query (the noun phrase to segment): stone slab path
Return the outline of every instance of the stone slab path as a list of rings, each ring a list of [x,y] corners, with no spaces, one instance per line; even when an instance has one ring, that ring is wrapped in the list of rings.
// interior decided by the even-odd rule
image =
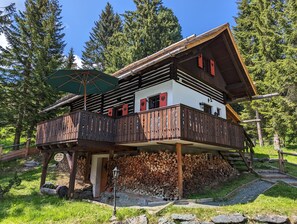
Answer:
[[[234,193],[228,200],[224,201],[212,201],[202,202],[198,204],[192,201],[187,202],[183,200],[182,202],[177,201],[174,206],[181,207],[209,207],[224,206],[238,204],[242,204],[250,202],[254,200],[261,194],[278,182],[284,182],[292,186],[297,188],[297,178],[281,173],[277,170],[255,170],[261,179],[252,182],[246,185],[239,190]]]
[[[264,180],[266,180],[274,183],[279,182],[284,182],[292,186],[297,187],[297,178],[295,178],[291,176],[287,175],[283,173],[281,173],[277,170],[273,170],[269,169],[271,170],[256,170],[256,171],[260,177]]]

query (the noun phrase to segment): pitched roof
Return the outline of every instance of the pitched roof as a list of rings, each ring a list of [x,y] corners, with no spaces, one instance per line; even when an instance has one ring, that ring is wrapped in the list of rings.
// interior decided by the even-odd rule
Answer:
[[[240,63],[244,71],[244,75],[245,75],[247,79],[253,95],[257,95],[256,89],[253,83],[246,67],[241,56],[240,55],[239,50],[236,44],[228,23],[222,25],[208,31],[197,36],[196,35],[192,35],[157,52],[144,58],[134,62],[128,65],[112,74],[112,76],[119,77],[117,78],[122,79],[128,76],[133,75],[168,58],[174,57],[176,55],[206,42],[213,39],[221,34],[226,31],[231,40],[233,46]],[[54,104],[44,109],[42,112],[48,111],[60,106],[66,105],[76,100],[83,96],[75,96],[71,95],[71,96],[59,100]]]

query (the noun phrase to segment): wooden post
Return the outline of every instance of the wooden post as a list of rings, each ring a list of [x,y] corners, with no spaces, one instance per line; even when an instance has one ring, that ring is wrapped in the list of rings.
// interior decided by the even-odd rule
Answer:
[[[113,160],[114,156],[114,150],[110,150],[109,153],[109,160]]]
[[[26,158],[29,154],[29,152],[31,140],[29,137],[26,142],[25,149],[26,147],[25,156]]]
[[[258,135],[259,143],[260,147],[263,147],[264,145],[262,134],[261,125],[260,121],[258,121],[256,122]],[[256,110],[256,119],[259,120],[260,120],[260,118],[258,110]]]
[[[283,155],[281,150],[278,150],[279,164],[279,170],[280,172],[284,172],[285,170],[284,171],[284,166]]]
[[[69,152],[66,152],[66,156],[69,167],[70,171],[72,168],[72,157]]]
[[[91,166],[90,168],[92,155],[90,152],[87,152],[86,159],[86,164],[84,174],[84,183],[89,183],[90,181],[89,177],[90,177]]]
[[[72,157],[70,173],[69,187],[68,196],[69,198],[73,198],[74,193],[75,181],[76,176],[77,164],[78,152],[74,151]]]
[[[250,165],[249,170],[252,171],[253,170],[253,166],[254,152],[252,147],[250,147]]]
[[[45,152],[41,153],[43,154],[43,160],[42,173],[41,177],[40,188],[45,184],[47,173],[48,163],[49,165],[50,160],[52,157],[53,153],[51,152]]]
[[[177,143],[176,146],[177,159],[178,173],[178,192],[179,198],[180,200],[183,196],[183,173],[182,164],[183,166],[182,161],[182,145],[179,143]]]

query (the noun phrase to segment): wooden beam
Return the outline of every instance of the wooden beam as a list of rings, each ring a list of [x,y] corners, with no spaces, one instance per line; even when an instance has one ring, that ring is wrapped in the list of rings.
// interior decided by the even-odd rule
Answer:
[[[244,83],[242,82],[236,82],[238,83],[227,84],[225,88],[227,91],[234,90],[235,89],[239,89],[244,87]]]
[[[240,121],[242,123],[248,123],[257,122],[261,122],[261,119],[252,119],[248,120],[244,120]]]
[[[109,160],[113,160],[114,156],[114,150],[109,150]]]
[[[259,142],[260,147],[263,147],[264,145],[264,143],[262,135],[261,124],[260,122],[261,120],[260,119],[259,113],[257,109],[256,111],[256,118],[258,121],[259,119],[260,121],[256,123],[257,127],[258,136]]]
[[[40,189],[45,183],[47,174],[47,170],[50,159],[51,160],[53,153],[51,152],[44,152],[42,153],[43,155],[43,160],[42,171],[40,185]]]
[[[182,160],[182,145],[179,143],[177,143],[176,146],[177,160],[178,176],[178,192],[179,198],[180,200],[183,196],[183,172],[182,165],[183,167]]]
[[[243,76],[242,71],[239,67],[238,63],[234,56],[231,48],[228,42],[227,38],[225,34],[223,34],[222,37],[228,52],[235,68],[239,76],[239,78],[241,81],[241,82],[245,83],[247,82]],[[251,96],[249,89],[245,84],[244,86],[246,91],[245,91],[249,97],[250,96]]]
[[[278,93],[272,93],[270,94],[261,95],[257,95],[250,97],[246,97],[240,98],[227,102],[227,103],[231,104],[247,101],[255,100],[266,99],[270,98],[281,95]]]
[[[86,163],[84,173],[83,179],[84,183],[89,183],[90,181],[91,164],[92,154],[90,152],[87,152],[86,155]]]
[[[70,171],[72,168],[72,157],[69,152],[64,153],[66,154],[66,156],[69,167]]]
[[[77,164],[78,152],[74,151],[72,157],[72,167],[70,171],[69,189],[68,192],[68,198],[73,198],[74,194],[75,181],[76,177]]]

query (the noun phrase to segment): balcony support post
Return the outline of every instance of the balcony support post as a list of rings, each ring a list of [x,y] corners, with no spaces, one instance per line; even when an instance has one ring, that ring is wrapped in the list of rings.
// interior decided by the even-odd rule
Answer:
[[[72,161],[70,162],[72,162],[70,171],[70,175],[69,186],[68,196],[69,198],[73,198],[74,194],[75,180],[76,176],[77,164],[78,152],[74,151],[72,157]]]
[[[177,162],[178,174],[178,195],[180,200],[183,196],[183,172],[182,165],[183,167],[182,160],[182,144],[180,143],[176,143]]]
[[[84,183],[89,183],[90,181],[91,164],[92,154],[89,152],[87,152],[86,155],[86,163],[84,173]]]
[[[53,155],[53,152],[45,152],[41,153],[43,154],[43,160],[42,171],[40,184],[40,188],[44,185],[46,180],[47,172],[48,165]]]

